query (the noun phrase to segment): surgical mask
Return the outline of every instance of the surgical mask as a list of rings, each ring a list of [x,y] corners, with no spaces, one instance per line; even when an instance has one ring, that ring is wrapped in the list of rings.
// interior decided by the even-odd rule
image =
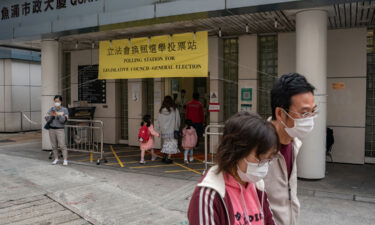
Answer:
[[[61,105],[61,103],[60,102],[56,102],[53,104],[57,107],[60,107]]]
[[[301,118],[297,119],[293,118],[287,113],[284,111],[288,117],[294,120],[294,127],[290,128],[282,121],[280,122],[286,127],[284,128],[288,135],[293,138],[303,138],[305,137],[313,130],[314,126],[314,120],[316,117],[317,116],[313,116],[305,118]]]
[[[242,172],[239,167],[237,170],[237,171],[239,178],[244,182],[248,182],[255,183],[263,179],[267,174],[269,166],[269,163],[265,163],[261,165],[258,163],[253,163],[249,162],[245,159],[247,166],[246,173]]]

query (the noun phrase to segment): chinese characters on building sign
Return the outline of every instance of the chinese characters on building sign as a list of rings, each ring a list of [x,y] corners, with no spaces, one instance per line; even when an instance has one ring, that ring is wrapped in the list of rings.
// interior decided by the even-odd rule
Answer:
[[[99,79],[121,79],[144,78],[171,77],[208,77],[208,36],[206,31],[203,32],[178,34],[170,35],[156,36],[148,38],[141,38],[106,41],[101,41],[99,45]]]
[[[155,53],[168,51],[166,52],[172,52],[188,50],[197,50],[197,45],[196,41],[192,40],[193,41],[183,41],[176,43],[177,42],[164,43],[145,45],[135,46],[137,45],[131,46],[126,46],[123,48],[120,46],[116,48],[114,48],[110,46],[107,50],[107,56],[118,55],[130,55],[146,53]]]
[[[27,16],[33,14],[38,14],[44,12],[63,9],[70,5],[74,7],[80,5],[92,2],[99,1],[97,0],[34,0],[32,1],[26,1],[20,4],[14,4],[9,6],[5,6],[1,8],[1,21],[6,20],[14,18],[18,18],[22,16]]]

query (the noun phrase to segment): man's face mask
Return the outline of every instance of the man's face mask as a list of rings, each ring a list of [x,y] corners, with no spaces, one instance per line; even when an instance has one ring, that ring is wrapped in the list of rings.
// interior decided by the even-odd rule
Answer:
[[[285,126],[285,130],[291,138],[303,138],[305,137],[313,130],[314,126],[314,120],[316,117],[316,113],[311,116],[303,118],[299,118],[297,119],[292,117],[283,109],[282,109],[285,114],[294,121],[294,127],[290,128],[282,121],[279,121]]]

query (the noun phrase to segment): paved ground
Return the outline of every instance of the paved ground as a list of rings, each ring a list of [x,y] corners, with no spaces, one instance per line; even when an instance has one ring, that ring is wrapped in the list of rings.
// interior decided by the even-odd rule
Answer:
[[[45,195],[38,195],[40,196],[35,196],[23,198],[19,199],[0,202],[0,223],[3,224],[21,225],[24,224],[56,224],[69,225],[67,224],[76,225],[88,225],[92,223],[90,223],[71,211],[51,199]]]
[[[84,224],[88,221],[94,224],[146,224],[177,225],[187,224],[186,212],[190,196],[199,177],[196,173],[178,165],[167,167],[153,167],[129,168],[138,166],[131,157],[122,157],[121,151],[135,151],[121,146],[113,146],[125,166],[123,168],[117,165],[102,165],[98,166],[94,163],[84,162],[73,162],[67,168],[61,165],[51,166],[48,157],[48,152],[41,151],[39,140],[24,140],[0,145],[0,224],[7,224],[1,219],[7,217],[18,221],[22,224],[33,224],[19,221],[22,217],[24,210],[37,218],[45,219],[46,223],[38,222],[34,224],[62,224],[66,215],[76,223],[70,221],[65,224]],[[375,224],[375,165],[360,166],[337,164],[329,164],[327,178],[320,181],[299,181],[299,192],[301,203],[301,225],[348,225],[369,225]],[[184,172],[165,173],[173,168]],[[147,165],[163,165],[159,162],[148,162]],[[84,155],[82,161],[89,161],[89,155]],[[54,221],[48,221],[48,217],[55,214]],[[19,206],[8,205],[18,201]],[[39,199],[37,204],[32,203],[33,199]],[[123,152],[130,155],[137,155],[130,152]]]
[[[159,150],[154,150],[161,157],[151,162],[151,156],[150,152],[146,152],[145,160],[146,164],[143,165],[139,164],[140,158],[140,149],[133,147],[129,147],[121,145],[106,145],[104,147],[107,163],[101,163],[105,166],[113,167],[117,169],[121,169],[123,171],[134,172],[153,175],[175,178],[193,180],[198,180],[205,168],[203,161],[205,155],[201,152],[195,152],[195,161],[186,165],[184,163],[182,152],[174,156],[172,164],[166,164],[161,161],[162,155]],[[90,154],[84,153],[71,153],[69,159],[76,162],[90,163]],[[92,157],[94,165],[97,160],[97,155]]]

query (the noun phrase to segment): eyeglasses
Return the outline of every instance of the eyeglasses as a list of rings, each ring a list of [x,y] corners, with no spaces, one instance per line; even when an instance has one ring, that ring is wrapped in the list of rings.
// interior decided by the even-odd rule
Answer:
[[[259,159],[251,155],[250,155],[252,158],[258,161],[258,167],[260,167],[266,164],[270,164],[268,165],[272,164],[273,161],[275,161],[276,157],[275,157],[268,159],[259,160]]]
[[[299,118],[308,118],[317,116],[319,112],[319,109],[315,108],[312,112],[298,113],[300,112],[290,111],[290,109],[287,113],[287,111],[283,109],[287,114],[292,113],[297,114],[295,115],[299,115]]]

